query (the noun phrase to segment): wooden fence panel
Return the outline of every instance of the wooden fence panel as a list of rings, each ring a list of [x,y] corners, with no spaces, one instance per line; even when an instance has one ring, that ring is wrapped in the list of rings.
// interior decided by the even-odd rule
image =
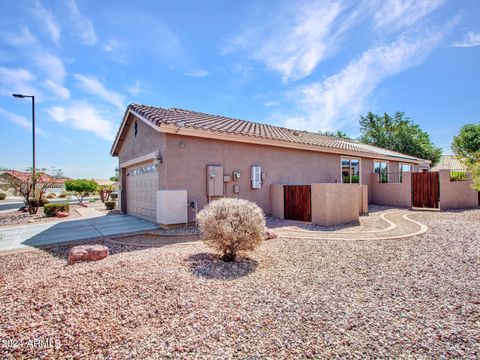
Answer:
[[[311,220],[311,185],[284,185],[284,218],[286,219],[303,221],[310,222]]]
[[[417,173],[412,173],[412,207],[439,208],[440,195],[439,188],[439,172],[419,172]]]

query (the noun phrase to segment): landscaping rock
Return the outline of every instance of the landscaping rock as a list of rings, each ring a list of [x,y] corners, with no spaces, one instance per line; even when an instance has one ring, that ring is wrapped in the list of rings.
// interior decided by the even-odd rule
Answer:
[[[76,246],[70,249],[68,256],[68,264],[70,265],[74,264],[78,262],[89,261],[95,261],[103,259],[109,255],[109,251],[108,247],[101,245],[79,245],[81,246]]]
[[[268,240],[274,239],[278,237],[278,235],[274,232],[269,229],[266,229],[266,235],[265,239]]]
[[[62,211],[58,211],[56,214],[57,219],[58,218],[62,218],[70,216],[69,215],[69,213],[67,212]]]
[[[86,208],[88,207],[88,205],[84,203],[78,203],[79,206]]]

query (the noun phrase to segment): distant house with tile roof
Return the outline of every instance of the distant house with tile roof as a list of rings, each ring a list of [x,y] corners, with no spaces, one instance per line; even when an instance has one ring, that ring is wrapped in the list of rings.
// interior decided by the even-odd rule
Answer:
[[[450,169],[461,170],[466,169],[466,166],[459,162],[455,155],[442,155],[438,163],[430,170],[435,171],[446,169]]]

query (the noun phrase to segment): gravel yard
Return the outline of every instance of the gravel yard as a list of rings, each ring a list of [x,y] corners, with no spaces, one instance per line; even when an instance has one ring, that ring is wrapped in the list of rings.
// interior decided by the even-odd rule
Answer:
[[[71,205],[70,208],[69,216],[64,218],[50,217],[44,217],[43,207],[40,207],[37,213],[32,215],[27,212],[19,211],[15,211],[3,213],[0,214],[0,226],[7,226],[24,224],[35,223],[47,222],[52,221],[61,221],[74,219],[80,217],[80,215],[75,209],[77,205]]]
[[[340,241],[275,239],[264,243],[256,252],[236,263],[224,263],[200,242],[153,248],[141,248],[108,243],[112,255],[102,261],[66,266],[67,247],[56,247],[47,252],[37,251],[0,257],[0,358],[10,357],[107,358],[255,358],[344,357],[479,358],[480,351],[480,209],[462,212],[425,212],[411,217],[431,227],[429,232],[406,240],[363,241],[345,240]],[[27,346],[35,339],[54,346]]]

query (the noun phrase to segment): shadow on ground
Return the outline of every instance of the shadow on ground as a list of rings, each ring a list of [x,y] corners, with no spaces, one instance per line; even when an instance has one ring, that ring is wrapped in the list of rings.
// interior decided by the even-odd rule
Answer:
[[[185,260],[188,264],[193,275],[209,279],[226,280],[233,280],[244,277],[255,271],[258,266],[258,262],[255,260],[248,257],[238,256],[235,262],[226,262],[222,260],[220,255],[211,253],[199,253],[190,256]]]

